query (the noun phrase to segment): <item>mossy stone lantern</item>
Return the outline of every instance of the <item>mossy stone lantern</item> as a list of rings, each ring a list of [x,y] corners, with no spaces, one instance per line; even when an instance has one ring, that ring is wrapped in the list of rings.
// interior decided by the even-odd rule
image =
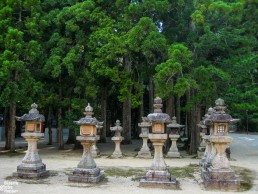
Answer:
[[[171,178],[171,175],[165,162],[163,155],[163,146],[169,135],[165,133],[165,124],[167,124],[171,122],[169,115],[165,113],[162,113],[162,102],[161,98],[158,97],[154,99],[154,113],[151,113],[147,116],[146,121],[151,123],[152,125],[152,132],[148,136],[154,147],[154,158],[152,164],[145,177],[143,177],[140,181],[140,186],[143,187],[157,187],[175,189],[177,188],[177,183],[175,179],[176,178]]]
[[[45,119],[43,115],[39,114],[39,112],[37,109],[37,104],[33,103],[31,106],[32,109],[30,110],[28,114],[24,114],[24,115],[20,117],[15,117],[19,121],[25,121],[25,132],[21,134],[25,139],[28,143],[28,149],[24,158],[23,159],[21,164],[17,166],[17,172],[14,173],[14,176],[17,176],[23,178],[38,178],[45,177],[49,175],[49,171],[46,170],[46,166],[42,161],[38,153],[37,146],[37,142],[38,142],[40,138],[44,137],[44,133],[40,133]]]
[[[215,108],[216,112],[210,116],[210,120],[212,124],[213,128],[213,133],[208,140],[213,144],[213,146],[216,150],[216,155],[212,158],[210,167],[208,165],[206,172],[203,174],[205,187],[210,189],[229,190],[238,190],[240,186],[240,181],[236,177],[234,171],[230,167],[230,165],[226,155],[225,151],[228,146],[228,144],[232,142],[234,139],[228,136],[228,124],[232,121],[232,117],[229,114],[225,113],[226,107],[223,99],[218,98],[215,102],[216,106]]]
[[[97,132],[97,127],[98,127],[102,126],[103,122],[99,122],[96,118],[92,117],[93,113],[93,108],[92,108],[89,103],[85,109],[86,112],[84,113],[86,116],[78,121],[73,121],[78,125],[80,125],[80,136],[76,136],[76,140],[80,141],[83,147],[83,154],[81,159],[79,163],[75,169],[73,170],[73,174],[68,177],[68,180],[72,182],[94,183],[98,183],[100,181],[104,178],[104,175],[97,166],[93,158],[91,151],[91,147],[95,144],[98,139]]]

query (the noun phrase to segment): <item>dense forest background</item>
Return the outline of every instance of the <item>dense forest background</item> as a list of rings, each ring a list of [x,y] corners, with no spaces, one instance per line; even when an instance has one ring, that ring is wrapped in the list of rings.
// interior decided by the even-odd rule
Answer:
[[[39,106],[40,113],[44,114],[46,118],[46,127],[51,127],[56,120],[59,134],[62,138],[62,127],[70,128],[69,142],[73,142],[77,127],[73,125],[73,121],[82,117],[85,106],[89,102],[93,106],[96,118],[105,122],[100,141],[105,142],[106,137],[110,135],[109,128],[117,119],[121,119],[124,130],[125,143],[130,143],[132,138],[137,138],[139,133],[138,122],[145,116],[152,111],[153,97],[158,96],[162,97],[164,104],[164,112],[177,117],[178,122],[186,125],[184,134],[189,140],[189,153],[195,153],[199,143],[199,129],[197,125],[208,108],[214,105],[215,99],[219,97],[224,99],[228,107],[228,112],[235,118],[241,118],[238,128],[241,131],[258,131],[258,86],[257,40],[258,24],[258,17],[257,0],[71,0],[0,0],[0,110],[4,115],[5,126],[7,135],[6,149],[15,150],[15,115],[21,115],[28,112],[31,103],[36,102]],[[59,138],[59,149],[64,148],[64,142]]]

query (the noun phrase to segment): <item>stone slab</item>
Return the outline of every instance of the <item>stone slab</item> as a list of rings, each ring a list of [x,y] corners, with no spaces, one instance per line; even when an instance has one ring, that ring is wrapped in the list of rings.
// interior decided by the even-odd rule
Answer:
[[[240,183],[241,181],[237,179],[234,175],[233,171],[227,172],[225,172],[225,170],[220,173],[217,171],[216,170],[212,172],[210,168],[208,168],[207,171],[204,169],[202,170],[202,174],[201,172],[204,181],[204,185],[206,189],[210,190],[214,190],[233,191],[238,191],[240,187]]]
[[[139,185],[140,187],[153,188],[171,189],[178,189],[178,184],[176,180],[166,181],[149,181],[145,179],[147,178],[142,178],[140,181],[140,185]]]
[[[68,177],[68,181],[72,182],[85,183],[97,183],[104,179],[104,175],[101,171],[99,174],[100,175],[94,176],[88,176],[80,174],[73,175],[69,175]]]
[[[17,167],[17,172],[13,173],[13,176],[23,178],[43,178],[49,176],[49,172],[50,171],[46,170],[46,165],[42,163],[40,164],[34,165],[30,165],[22,164],[18,166]]]
[[[238,191],[240,187],[240,180],[235,179],[233,180],[223,180],[211,179],[207,176],[204,173],[204,185],[206,189],[211,190],[217,190],[234,191]]]

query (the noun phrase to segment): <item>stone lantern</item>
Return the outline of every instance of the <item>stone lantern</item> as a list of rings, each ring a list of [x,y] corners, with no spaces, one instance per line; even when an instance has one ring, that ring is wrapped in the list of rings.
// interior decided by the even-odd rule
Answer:
[[[140,158],[152,158],[150,150],[147,143],[148,142],[149,128],[153,125],[149,122],[148,122],[146,117],[142,117],[142,121],[143,120],[140,124],[139,122],[138,125],[141,129],[141,134],[138,136],[142,137],[143,141],[143,144],[139,152],[138,153],[137,157]]]
[[[12,175],[17,176],[23,178],[36,178],[45,177],[49,175],[49,171],[46,170],[46,166],[42,161],[38,153],[37,146],[37,142],[38,142],[40,138],[44,137],[44,133],[41,132],[42,126],[45,119],[43,115],[39,114],[39,112],[37,109],[37,104],[33,103],[31,106],[32,109],[29,112],[29,114],[24,114],[24,115],[20,117],[15,117],[19,121],[25,121],[25,132],[21,134],[25,139],[28,143],[28,149],[24,158],[23,159],[21,164],[17,166],[17,171]]]
[[[122,153],[120,147],[121,141],[125,139],[121,136],[121,131],[122,133],[123,129],[121,126],[120,120],[116,120],[115,126],[114,127],[110,127],[110,130],[115,132],[115,134],[112,138],[112,139],[115,143],[115,149],[112,155],[110,156],[113,158],[118,158],[122,157]]]
[[[154,148],[154,158],[152,164],[145,177],[143,177],[140,181],[140,186],[143,187],[153,187],[170,188],[174,189],[177,188],[177,184],[175,179],[173,180],[171,179],[171,175],[168,169],[164,159],[162,149],[165,141],[167,140],[168,136],[165,132],[165,124],[171,122],[169,115],[162,112],[161,108],[163,107],[161,98],[158,97],[154,99],[154,113],[149,114],[147,117],[147,121],[152,123],[152,132],[148,136],[151,141],[152,141]]]
[[[200,129],[200,137],[201,141],[197,152],[197,156],[199,159],[203,157],[205,150],[207,142],[205,141],[204,137],[207,133],[207,127],[204,123],[205,116],[204,118],[203,116],[203,120],[198,124],[197,125]]]
[[[204,183],[205,187],[211,189],[234,190],[238,190],[240,186],[240,181],[236,177],[234,171],[230,167],[230,165],[226,155],[225,151],[229,143],[233,142],[233,138],[228,136],[228,126],[230,121],[231,123],[232,117],[225,113],[226,107],[223,99],[219,99],[215,101],[216,106],[215,108],[216,112],[210,116],[210,120],[212,124],[213,128],[213,133],[210,137],[210,141],[216,149],[216,154],[213,158],[211,162],[211,166],[207,167],[207,171],[204,175]]]
[[[216,153],[216,149],[214,147],[212,142],[210,142],[210,137],[213,133],[213,127],[212,123],[210,119],[211,116],[216,112],[214,108],[210,107],[208,110],[207,114],[205,114],[203,122],[204,125],[207,126],[207,132],[203,137],[204,141],[206,142],[206,146],[205,151],[203,155],[202,159],[200,163],[203,167],[203,170],[206,171],[207,167],[211,164],[211,160],[212,160]]]
[[[177,123],[175,115],[172,119],[172,123],[168,124],[167,127],[170,128],[171,128],[171,133],[169,135],[170,140],[171,138],[172,143],[170,148],[167,154],[167,157],[170,158],[178,158],[180,157],[180,153],[178,151],[177,145],[176,143],[179,137],[180,137],[179,132],[180,129],[184,127],[184,125],[181,125]]]
[[[97,126],[101,126],[104,122],[100,122],[94,117],[91,116],[95,113],[93,113],[93,108],[92,108],[89,103],[88,105],[85,109],[86,112],[84,113],[86,116],[78,121],[73,121],[78,125],[80,125],[80,136],[76,136],[76,140],[80,141],[83,147],[83,152],[82,159],[74,170],[72,175],[69,175],[68,180],[72,182],[94,183],[96,183],[100,181],[104,178],[104,175],[97,166],[92,156],[91,149],[92,145],[97,141]]]

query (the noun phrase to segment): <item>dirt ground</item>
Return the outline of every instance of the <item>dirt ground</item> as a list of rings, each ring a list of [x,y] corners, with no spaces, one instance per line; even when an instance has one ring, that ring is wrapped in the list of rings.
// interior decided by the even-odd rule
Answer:
[[[41,140],[39,144],[39,153],[43,161],[46,165],[51,174],[49,178],[38,180],[29,180],[13,178],[12,173],[16,171],[16,167],[20,164],[26,149],[26,143],[22,140],[17,143],[17,151],[21,154],[5,154],[1,150],[0,157],[0,193],[4,193],[1,189],[1,185],[15,184],[11,185],[13,193],[26,194],[24,193],[37,194],[51,193],[56,194],[77,193],[75,194],[88,193],[99,194],[106,193],[121,193],[148,194],[157,193],[161,194],[166,193],[189,193],[193,194],[210,193],[232,193],[234,192],[207,191],[204,189],[198,168],[199,159],[192,158],[192,156],[188,156],[185,152],[180,152],[184,157],[177,159],[165,159],[167,165],[171,168],[177,167],[180,169],[188,169],[190,164],[195,167],[194,176],[180,176],[176,178],[180,186],[180,190],[173,190],[141,188],[139,186],[139,172],[143,172],[151,166],[152,159],[140,159],[135,157],[137,153],[136,150],[140,148],[141,144],[141,140],[134,140],[132,145],[122,145],[121,148],[125,156],[120,159],[113,159],[109,158],[114,149],[114,145],[111,141],[106,144],[97,144],[101,152],[101,156],[95,159],[96,164],[107,173],[107,175],[104,181],[98,184],[86,184],[72,183],[68,182],[68,175],[72,173],[73,168],[77,166],[82,154],[82,150],[73,150],[71,145],[66,145],[66,150],[58,150],[56,145],[46,145],[45,141]],[[255,152],[255,156],[246,157],[242,154],[237,152],[239,145],[243,139],[234,136],[235,140],[231,146],[233,151],[231,155],[232,160],[230,165],[234,166],[247,168],[251,172],[250,175],[253,184],[252,188],[240,193],[249,194],[258,194],[258,155],[258,151]],[[114,171],[118,169],[128,169],[128,177],[124,174],[121,176]],[[240,148],[241,152],[245,152],[246,151]],[[4,146],[0,143],[0,147]]]

